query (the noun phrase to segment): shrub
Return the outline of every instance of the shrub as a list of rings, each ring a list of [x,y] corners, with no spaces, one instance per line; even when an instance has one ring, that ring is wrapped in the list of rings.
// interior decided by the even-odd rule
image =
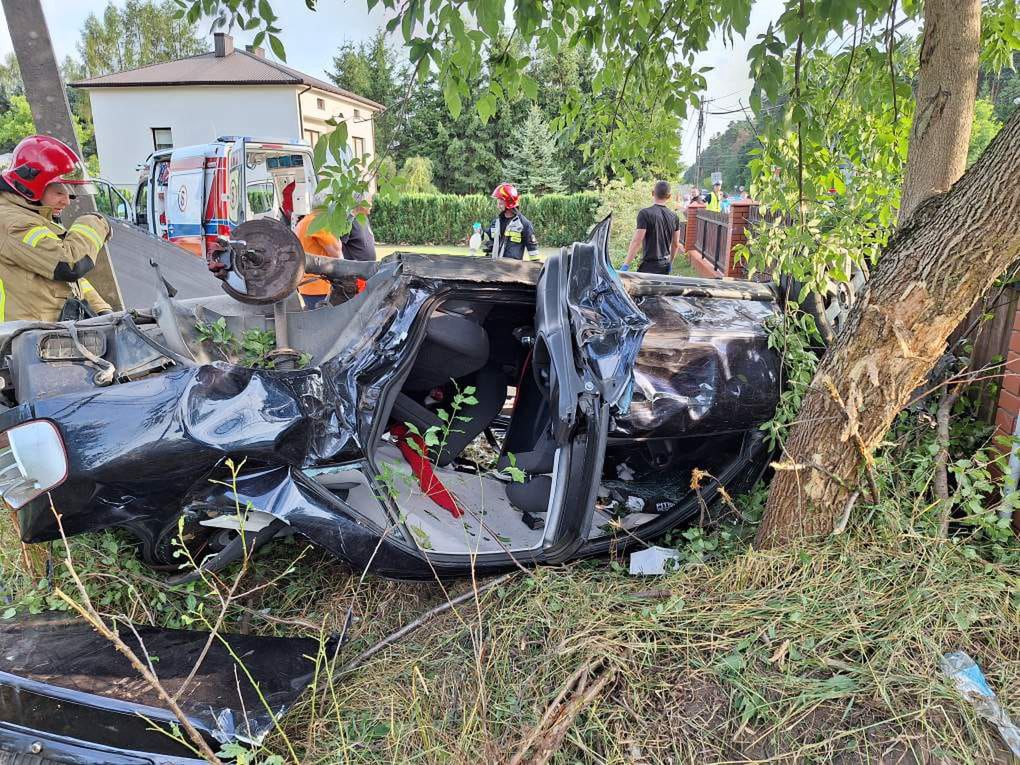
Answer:
[[[493,200],[486,195],[404,194],[390,199],[379,198],[373,206],[372,226],[378,240],[385,243],[402,245],[457,244],[468,240],[473,222],[479,221],[487,229],[496,214]],[[596,193],[585,192],[572,194],[554,194],[523,198],[521,210],[534,224],[540,246],[564,246],[576,241],[584,241],[590,228],[597,222],[600,199]]]
[[[637,181],[628,184],[620,180],[613,180],[601,192],[601,204],[598,215],[600,219],[610,214],[614,217],[610,235],[610,255],[613,262],[619,264],[622,260],[633,235],[638,211],[651,204],[652,190],[655,181]]]

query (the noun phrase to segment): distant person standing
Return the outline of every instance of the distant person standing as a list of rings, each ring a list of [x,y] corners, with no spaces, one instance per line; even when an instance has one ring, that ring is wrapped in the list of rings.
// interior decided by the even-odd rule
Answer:
[[[639,248],[643,248],[642,260],[638,268],[638,272],[666,275],[670,273],[673,261],[680,248],[680,221],[676,213],[670,209],[668,205],[671,195],[671,189],[668,182],[659,180],[655,185],[653,191],[653,204],[639,211],[635,230],[621,271],[629,270]]]
[[[715,182],[713,185],[713,189],[708,198],[706,208],[708,211],[721,212],[723,195],[721,182]]]
[[[523,260],[525,251],[536,253],[539,248],[532,223],[519,211],[520,195],[515,186],[509,183],[501,183],[493,190],[491,197],[496,200],[498,215],[492,223],[484,245],[485,252],[492,257]]]
[[[469,255],[473,256],[477,256],[482,246],[482,227],[480,222],[475,222],[472,228],[472,232],[469,238]]]

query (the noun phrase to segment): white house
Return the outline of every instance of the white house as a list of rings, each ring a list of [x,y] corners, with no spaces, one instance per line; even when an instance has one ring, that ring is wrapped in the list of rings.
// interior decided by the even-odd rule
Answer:
[[[320,135],[332,129],[325,122],[334,116],[346,121],[351,151],[357,156],[375,155],[374,116],[384,109],[383,105],[268,59],[261,48],[235,50],[231,36],[217,32],[213,52],[76,82],[71,86],[87,90],[91,102],[101,177],[120,187],[136,185],[139,166],[152,151],[163,148],[207,143],[226,135],[243,135],[263,139],[304,140],[314,144]]]

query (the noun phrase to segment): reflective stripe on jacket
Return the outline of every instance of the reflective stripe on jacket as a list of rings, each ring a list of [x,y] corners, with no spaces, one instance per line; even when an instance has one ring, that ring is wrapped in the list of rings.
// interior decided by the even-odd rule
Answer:
[[[67,298],[74,293],[86,298],[94,311],[110,310],[110,306],[91,287],[53,280],[53,275],[58,263],[66,262],[72,265],[87,256],[95,261],[110,232],[109,224],[103,217],[95,214],[82,215],[65,231],[61,225],[53,220],[50,208],[33,205],[16,194],[9,192],[0,192],[0,305],[0,321],[27,320],[56,321]],[[90,291],[88,297],[84,293],[86,288]]]

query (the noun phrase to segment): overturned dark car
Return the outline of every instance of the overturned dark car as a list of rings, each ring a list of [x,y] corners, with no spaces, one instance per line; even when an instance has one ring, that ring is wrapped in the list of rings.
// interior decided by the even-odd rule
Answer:
[[[752,283],[615,273],[607,256],[609,220],[594,228],[590,242],[567,247],[544,263],[398,253],[376,264],[306,259],[290,232],[266,222],[248,223],[220,256],[230,267],[221,297],[175,301],[169,284],[153,309],[54,325],[19,322],[0,325],[4,410],[0,421],[9,446],[0,457],[0,489],[5,502],[17,511],[24,542],[58,539],[55,506],[68,536],[117,526],[136,534],[146,561],[170,565],[181,515],[188,545],[213,568],[228,563],[241,532],[260,544],[280,533],[298,534],[354,567],[397,578],[504,568],[513,563],[560,562],[655,536],[689,519],[700,506],[690,487],[695,467],[715,477],[701,492],[709,502],[720,482],[736,492],[756,482],[768,459],[758,426],[772,415],[779,395],[779,359],[768,346],[765,321],[776,309],[770,287]],[[363,277],[363,291],[343,303],[303,311],[294,288],[308,265],[341,285]],[[276,334],[276,347],[257,369],[222,360],[224,346],[209,341],[209,326],[235,338],[253,329]],[[480,466],[478,445],[492,458]],[[242,469],[232,478],[226,459]]]
[[[214,257],[226,295],[181,301],[155,269],[161,292],[155,306],[69,324],[1,324],[0,493],[16,514],[25,543],[59,539],[57,509],[66,535],[120,527],[137,537],[142,558],[155,565],[178,566],[174,551],[179,532],[201,566],[213,572],[278,535],[298,535],[353,567],[396,578],[447,576],[591,556],[653,538],[695,516],[723,485],[732,493],[752,487],[771,456],[758,426],[773,415],[780,391],[780,361],[768,343],[766,322],[777,310],[772,289],[763,284],[617,273],[609,263],[607,219],[590,236],[540,263],[398,253],[374,264],[307,258],[289,231],[267,222],[245,223]],[[60,615],[0,622],[0,762],[194,762],[193,754],[142,720],[173,721],[122,658],[86,625]],[[314,641],[230,636],[234,655],[257,658],[248,684],[237,681],[229,652],[218,644],[202,667],[201,689],[184,695],[185,713],[211,743],[258,740],[308,684]],[[157,647],[162,682],[177,692],[202,649],[203,635],[142,628],[135,636]],[[295,288],[307,272],[328,277],[346,301],[305,311]],[[273,332],[276,346],[241,365],[238,339]],[[695,494],[691,477],[696,468],[708,476]],[[254,715],[255,698],[269,698],[271,707]]]

